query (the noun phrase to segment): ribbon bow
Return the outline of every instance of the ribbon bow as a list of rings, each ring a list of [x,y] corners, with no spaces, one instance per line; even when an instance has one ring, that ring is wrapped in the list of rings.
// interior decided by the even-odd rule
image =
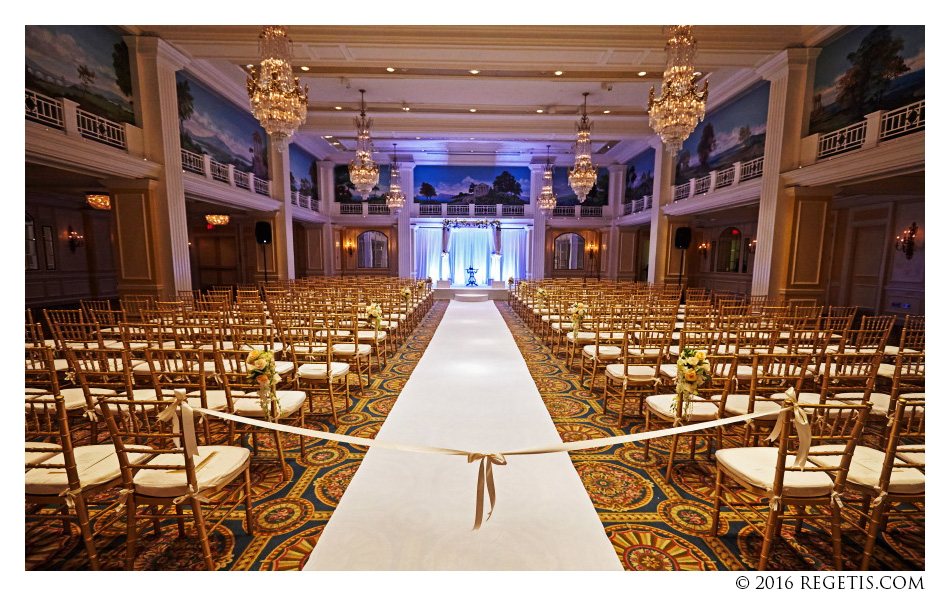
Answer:
[[[478,530],[483,522],[484,499],[484,494],[486,487],[488,492],[490,508],[488,515],[484,522],[491,518],[495,502],[495,491],[492,464],[506,465],[507,461],[502,454],[492,454],[468,453],[468,463],[479,462],[479,469],[477,486],[475,522],[472,530]]]
[[[171,419],[173,434],[183,434],[185,454],[193,456],[198,455],[197,442],[194,424],[194,412],[187,402],[185,391],[177,388],[174,392],[175,398],[157,417],[158,421],[167,422]],[[183,427],[179,427],[179,418],[176,414],[180,406],[182,413],[181,419]],[[176,447],[182,447],[177,436],[172,439]]]
[[[775,426],[767,439],[770,443],[780,437],[790,410],[792,415],[792,420],[796,428],[799,440],[799,444],[794,465],[800,469],[804,468],[811,443],[811,429],[806,413],[799,406],[796,393],[794,387],[790,387],[785,391],[786,399],[786,407],[781,410],[777,416]]]

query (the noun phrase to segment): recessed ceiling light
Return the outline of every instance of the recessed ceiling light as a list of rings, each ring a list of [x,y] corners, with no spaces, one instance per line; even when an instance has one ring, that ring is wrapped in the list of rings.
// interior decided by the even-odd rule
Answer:
[[[702,72],[698,71],[696,71],[692,74],[696,76],[701,76],[702,74]]]
[[[610,110],[604,110],[603,112],[604,114],[608,114],[612,111]]]
[[[407,112],[410,111],[410,107],[409,106],[405,106],[401,108],[403,109],[402,110]]]
[[[252,68],[253,66],[253,64],[247,64],[246,67],[248,68]]]
[[[415,140],[419,140],[422,138],[418,137],[414,137],[417,139]]]
[[[545,111],[542,109],[537,109],[536,112],[538,113],[542,113]]]
[[[334,106],[334,109],[338,110],[342,110],[343,109],[342,106]]]
[[[644,76],[648,73],[645,71],[640,71],[638,74],[638,76]]]
[[[557,76],[561,76],[563,73],[563,71],[557,70],[559,71],[554,71],[554,75]]]
[[[387,67],[386,70],[388,72],[394,72],[395,70],[395,68],[391,67]]]
[[[474,108],[471,108],[469,111],[473,113],[477,112],[478,111]]]
[[[322,138],[328,139],[332,139],[333,137],[333,135],[324,135],[324,137]]]
[[[302,66],[300,67],[302,71],[309,71],[310,69],[310,67],[306,66]]]
[[[470,137],[470,140],[475,140],[475,138],[474,137]]]
[[[475,75],[479,74],[480,71],[476,69],[473,69],[469,71],[471,74]]]

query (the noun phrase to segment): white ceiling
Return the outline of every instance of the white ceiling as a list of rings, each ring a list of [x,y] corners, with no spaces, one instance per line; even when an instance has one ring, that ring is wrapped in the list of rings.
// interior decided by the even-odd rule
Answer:
[[[390,153],[395,139],[402,160],[410,153],[417,163],[448,163],[470,158],[471,163],[528,163],[550,144],[560,163],[569,163],[582,94],[589,91],[588,110],[592,120],[595,160],[602,165],[625,159],[656,137],[649,127],[645,108],[651,85],[659,85],[665,63],[663,26],[411,26],[369,27],[291,26],[295,71],[310,88],[308,120],[297,136],[322,157],[343,163],[351,158],[355,133],[352,120],[359,110],[359,89],[366,89],[367,112],[372,118],[376,149]],[[755,81],[754,67],[784,48],[810,43],[836,29],[832,26],[695,26],[698,48],[695,67],[710,79],[710,108]],[[258,61],[257,26],[130,26],[134,32],[159,35],[195,59],[188,67],[241,105],[248,103],[243,90],[246,65]],[[326,134],[340,144],[331,146]]]

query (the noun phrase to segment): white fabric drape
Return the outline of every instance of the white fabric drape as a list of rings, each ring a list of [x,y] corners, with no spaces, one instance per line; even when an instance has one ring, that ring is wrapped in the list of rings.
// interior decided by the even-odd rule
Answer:
[[[518,279],[526,278],[529,240],[528,232],[525,228],[509,229],[502,228],[501,233],[501,250],[502,256],[500,280],[504,281],[511,277]]]
[[[442,229],[417,227],[414,234],[415,256],[415,271],[418,278],[430,277],[434,280],[442,279],[441,272]]]
[[[470,267],[476,268],[475,279],[478,285],[486,285],[491,265],[490,254],[495,251],[494,236],[490,228],[453,228],[449,237],[449,267],[452,283],[456,285],[465,285],[468,279],[468,275],[465,270]]]

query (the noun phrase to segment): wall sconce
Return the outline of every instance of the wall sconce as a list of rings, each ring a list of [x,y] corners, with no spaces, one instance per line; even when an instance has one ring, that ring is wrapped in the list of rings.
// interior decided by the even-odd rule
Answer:
[[[84,236],[75,231],[71,225],[67,229],[67,239],[69,248],[71,252],[75,252],[78,247],[84,246]]]
[[[106,194],[94,194],[90,193],[86,195],[86,201],[88,205],[97,210],[109,210],[111,207],[110,195]]]
[[[707,242],[703,242],[698,247],[699,254],[703,257],[704,261],[707,257],[709,248],[709,244]]]
[[[750,239],[747,244],[746,247],[747,252],[751,255],[754,255],[756,250],[757,240],[758,239]]]
[[[593,243],[588,243],[586,249],[587,247],[588,258],[593,259],[598,247],[597,244]]]
[[[914,222],[898,236],[895,245],[895,249],[904,253],[904,254],[908,260],[912,258],[915,250],[915,240],[918,229],[916,222]]]
[[[352,257],[355,249],[355,243],[350,239],[346,239],[343,246],[349,256]]]

